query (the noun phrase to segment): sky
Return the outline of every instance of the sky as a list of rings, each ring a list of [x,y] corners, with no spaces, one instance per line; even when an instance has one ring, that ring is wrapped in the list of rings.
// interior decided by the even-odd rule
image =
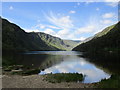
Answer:
[[[118,3],[116,2],[2,2],[2,17],[5,18],[11,22],[16,24],[26,31],[27,32],[43,32],[54,36],[59,37],[63,39],[78,40],[83,40],[94,35],[95,34],[99,32],[105,28],[118,22]]]

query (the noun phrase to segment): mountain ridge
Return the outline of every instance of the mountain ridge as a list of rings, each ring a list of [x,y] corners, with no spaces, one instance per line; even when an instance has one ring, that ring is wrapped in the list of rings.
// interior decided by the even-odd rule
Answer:
[[[70,40],[66,41],[67,40],[62,40],[62,39],[48,34],[41,32],[29,32],[29,33],[24,31],[22,28],[15,24],[10,22],[6,19],[1,18],[2,20],[2,36],[3,34],[2,38],[3,38],[2,40],[3,50],[8,50],[23,51],[39,50],[52,50],[50,51],[57,50],[70,50],[79,42],[75,42],[71,40],[70,42]]]
[[[111,51],[116,48],[120,48],[120,44],[118,43],[120,40],[120,29],[119,31],[120,22],[117,23],[117,24],[110,26],[106,28],[102,31],[98,33],[90,40],[84,43],[82,43],[76,47],[74,48],[73,49],[73,50],[78,51],[94,52],[95,52],[99,50],[101,50],[105,51],[103,50],[108,51],[106,50]]]

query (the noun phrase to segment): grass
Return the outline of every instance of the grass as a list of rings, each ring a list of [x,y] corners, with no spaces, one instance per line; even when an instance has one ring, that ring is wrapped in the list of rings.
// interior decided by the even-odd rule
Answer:
[[[108,79],[104,79],[100,81],[102,82],[97,83],[97,87],[100,88],[120,88],[120,76],[118,75],[110,75],[112,76]]]
[[[43,76],[45,76],[45,80],[51,82],[51,83],[55,83],[68,82],[72,82],[83,81],[84,79],[84,75],[83,74],[75,73],[58,73],[56,74],[47,74]]]
[[[29,70],[25,72],[21,73],[24,75],[29,75],[38,74],[40,71],[40,69],[32,69],[30,70]]]
[[[20,65],[13,65],[9,66],[4,66],[3,69],[4,73],[2,74],[8,74],[12,75],[10,74],[15,75],[31,75],[40,73],[40,69],[38,68],[34,68],[30,67],[32,68],[26,66]],[[22,69],[21,70],[21,71],[18,70]],[[13,70],[14,70],[14,71],[13,72]],[[15,72],[15,70],[16,70],[16,71]]]

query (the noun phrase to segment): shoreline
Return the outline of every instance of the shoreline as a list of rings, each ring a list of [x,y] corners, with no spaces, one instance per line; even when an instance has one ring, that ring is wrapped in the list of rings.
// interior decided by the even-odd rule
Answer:
[[[16,75],[3,75],[2,78],[2,87],[5,88],[94,88],[94,83],[84,83],[70,82],[53,83],[51,83],[45,80],[44,76],[42,75],[30,75],[26,76]]]

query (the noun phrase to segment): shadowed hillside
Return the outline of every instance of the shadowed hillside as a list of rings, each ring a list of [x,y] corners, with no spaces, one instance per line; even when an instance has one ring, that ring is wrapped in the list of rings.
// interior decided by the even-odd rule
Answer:
[[[106,52],[110,51],[108,52],[114,52],[115,50],[115,52],[120,50],[120,31],[119,26],[120,28],[120,22],[119,22],[115,25],[113,25],[105,29],[101,32],[97,34],[90,40],[84,43],[82,43],[76,47],[74,48],[73,49],[73,50],[78,51],[92,52],[92,53],[96,52],[95,53],[100,51],[101,53],[101,51]]]
[[[32,32],[28,33],[26,32],[18,26],[15,24],[11,23],[7,20],[6,19],[2,19],[2,40],[3,50],[7,50],[22,51],[40,50],[69,50],[73,48],[78,42],[67,40],[63,40],[57,37],[55,37],[51,35],[40,32]]]
[[[49,45],[48,45],[40,38],[38,34],[34,33],[28,33],[26,32],[18,26],[12,23],[11,23],[8,21],[4,19],[2,19],[2,44],[3,48],[1,49],[6,50],[12,50],[19,51],[34,50],[60,50],[54,47]]]

